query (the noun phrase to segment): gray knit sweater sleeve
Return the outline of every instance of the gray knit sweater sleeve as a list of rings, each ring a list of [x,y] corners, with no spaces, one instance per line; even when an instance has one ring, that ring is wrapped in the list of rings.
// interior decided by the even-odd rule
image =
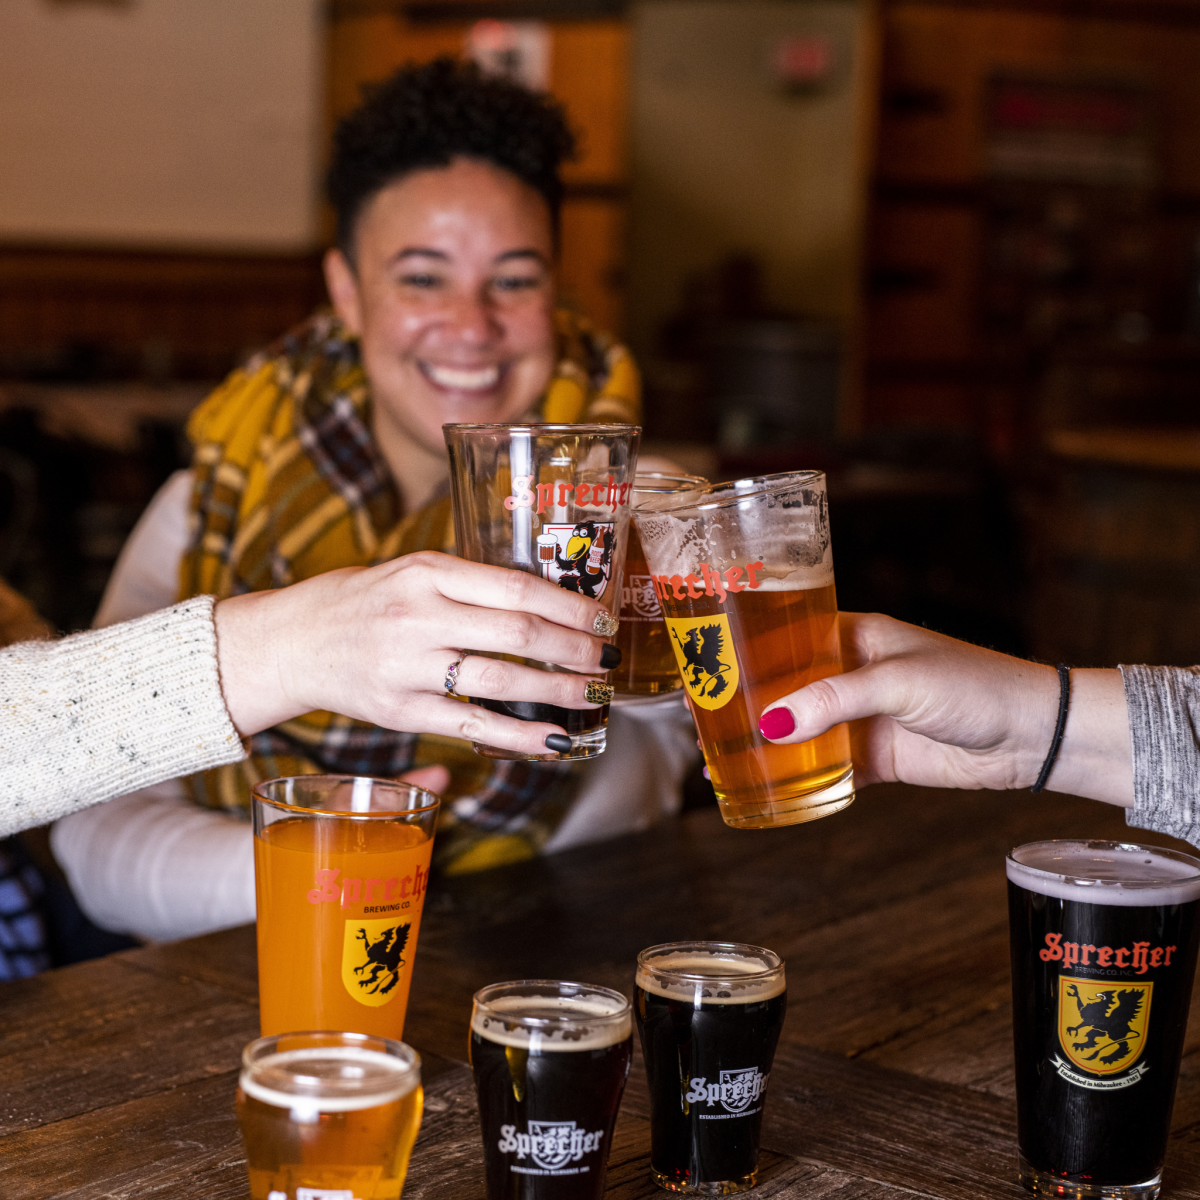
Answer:
[[[1127,824],[1163,833],[1200,845],[1200,667],[1179,668],[1122,665],[1122,670],[1133,752],[1134,805],[1127,813]]]
[[[197,597],[165,610],[125,623],[59,640],[23,643],[0,651],[0,836],[54,820],[89,805],[164,780],[242,759],[246,754],[226,709],[219,682],[212,597]]]

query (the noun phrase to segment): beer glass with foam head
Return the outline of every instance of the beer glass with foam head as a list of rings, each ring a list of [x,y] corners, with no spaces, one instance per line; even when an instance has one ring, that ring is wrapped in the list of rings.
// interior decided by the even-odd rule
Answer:
[[[563,981],[535,980],[493,984],[475,993],[468,1050],[474,1074],[484,1147],[488,1200],[598,1200],[602,1196],[612,1134],[631,1059],[632,1029],[629,1001],[619,993],[603,987]]]
[[[622,650],[622,661],[610,676],[617,695],[624,697],[652,697],[678,691],[683,686],[660,605],[635,526],[629,530],[619,628],[615,644]],[[706,486],[708,481],[699,476],[671,475],[655,472],[639,472],[635,478],[632,494],[633,509],[650,496],[678,494]]]
[[[254,786],[252,803],[257,905],[257,933],[261,1027],[264,1035],[307,1029],[342,1029],[397,1039],[402,1036],[414,956],[427,882],[439,800],[435,794],[411,785],[368,778],[311,775],[267,781]]]
[[[346,1032],[289,1033],[252,1042],[244,1051],[236,1107],[247,1158],[251,1200],[314,1200],[335,1196],[347,1200],[399,1200],[423,1109],[419,1056],[408,1046],[393,1040]]]
[[[648,497],[637,509],[635,521],[722,814],[728,825],[757,828],[793,824],[833,813],[853,802],[854,788],[848,729],[843,723],[810,742],[777,746],[763,739],[758,726],[760,713],[780,696],[842,670],[825,481],[822,472],[808,471],[765,476],[709,486],[696,492]]]
[[[640,427],[625,425],[480,425],[449,424],[442,427],[449,454],[457,553],[467,560],[535,573],[563,588],[599,601],[615,618],[618,614]],[[545,721],[560,725],[571,738],[572,748],[562,753],[525,754],[474,743],[476,752],[492,758],[576,759],[595,756],[605,749],[609,705],[581,711],[540,703],[471,698],[471,703],[520,720]],[[546,670],[562,670],[551,664],[522,658],[524,664]]]
[[[636,977],[636,1016],[651,1096],[651,1172],[656,1183],[663,1189],[701,1195],[720,1195],[751,1189],[756,1181],[760,1130],[768,1080],[786,1009],[785,965],[771,950],[743,944],[696,941],[658,945],[639,953]]]
[[[1200,939],[1200,860],[1165,848],[1082,840],[1033,842],[1013,850],[1007,860],[1011,945],[1020,1182],[1036,1194],[1111,1200],[1158,1196]]]

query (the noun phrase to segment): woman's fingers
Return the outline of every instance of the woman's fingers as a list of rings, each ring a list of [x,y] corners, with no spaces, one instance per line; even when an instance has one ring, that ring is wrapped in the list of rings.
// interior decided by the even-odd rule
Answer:
[[[569,591],[537,576],[521,571],[469,562],[447,555],[430,553],[408,556],[413,566],[428,569],[438,591],[448,599],[467,605],[537,615],[552,623],[599,636],[610,636],[616,629],[607,627],[613,618],[599,601],[578,593]]]
[[[450,773],[447,768],[441,765],[432,765],[425,767],[412,769],[398,776],[398,781],[411,784],[439,794],[450,784]]]
[[[476,654],[469,654],[460,661],[454,691],[460,696],[541,703],[572,709],[594,707],[611,699],[613,689],[603,680],[572,673],[550,672]]]
[[[872,665],[849,673],[820,680],[786,695],[765,709],[760,719],[760,731],[765,738],[778,744],[791,744],[815,738],[837,724],[870,716],[890,713],[900,699],[888,672]]]
[[[556,624],[538,615],[520,611],[506,611],[455,604],[452,610],[438,612],[441,636],[451,635],[459,646],[473,650],[514,655],[564,667],[571,671],[599,673],[617,664],[611,660],[620,653],[613,647],[607,648],[601,639]]]
[[[421,710],[421,728],[425,732],[458,738],[524,754],[545,755],[552,752],[546,743],[547,737],[567,738],[563,727],[547,722],[527,722],[492,712],[477,705],[463,703],[450,698],[428,697]]]

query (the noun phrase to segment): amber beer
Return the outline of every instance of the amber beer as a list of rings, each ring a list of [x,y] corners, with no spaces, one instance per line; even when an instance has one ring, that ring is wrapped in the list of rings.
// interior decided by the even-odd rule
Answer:
[[[755,828],[799,823],[837,811],[853,801],[853,777],[848,730],[843,723],[809,742],[778,746],[763,739],[757,724],[764,708],[796,688],[841,672],[842,664],[823,475],[810,471],[713,486],[670,507],[675,496],[649,502],[635,517],[712,782],[727,824]]]
[[[256,895],[261,1027],[264,1035],[309,1029],[343,1029],[397,1039],[401,1038],[430,863],[438,798],[420,788],[382,781],[321,776],[306,776],[258,784],[254,796]]]
[[[387,1039],[335,1032],[290,1034],[260,1039],[245,1049],[235,1106],[246,1152],[251,1200],[291,1200],[329,1196],[357,1200],[399,1200],[423,1108],[419,1058],[409,1046]]]
[[[1152,1198],[1158,1195],[1200,939],[1200,860],[1165,848],[1096,841],[1046,841],[1015,848],[1007,862],[1011,942],[1020,1181],[1034,1193],[1079,1198]]]
[[[662,611],[636,528],[630,528],[628,540],[619,629],[615,642],[622,652],[622,661],[610,677],[617,694],[627,696],[654,696],[678,691],[683,686]],[[678,476],[647,472],[636,475],[632,494],[634,507],[650,496],[683,492],[706,486],[707,480],[697,476]]]

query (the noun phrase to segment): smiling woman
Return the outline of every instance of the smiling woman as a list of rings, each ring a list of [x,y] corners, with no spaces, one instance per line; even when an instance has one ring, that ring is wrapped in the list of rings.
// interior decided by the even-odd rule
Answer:
[[[530,419],[636,422],[640,413],[637,373],[626,352],[579,317],[556,309],[554,277],[560,165],[574,145],[562,113],[552,101],[448,60],[403,70],[373,91],[337,131],[328,187],[338,215],[338,246],[327,254],[326,275],[335,312],[320,313],[228,379],[194,414],[188,430],[196,449],[191,471],[169,481],[130,538],[96,620],[105,625],[196,594],[232,595],[275,588],[333,569],[399,560],[411,582],[404,607],[412,662],[436,663],[425,703],[397,733],[342,713],[319,712],[281,723],[249,739],[250,758],[176,783],[172,797],[118,801],[59,823],[53,844],[86,910],[109,927],[137,930],[147,908],[158,906],[157,937],[203,930],[208,861],[181,861],[170,822],[156,819],[185,798],[214,812],[231,857],[249,851],[244,818],[253,781],[308,772],[393,776],[415,767],[443,763],[451,772],[434,862],[449,871],[475,870],[652,823],[679,806],[678,784],[693,752],[686,719],[624,722],[609,725],[612,752],[582,769],[558,762],[499,762],[474,755],[470,739],[543,754],[560,728],[521,722],[447,700],[442,683],[455,663],[459,693],[589,709],[580,674],[538,672],[462,653],[462,646],[529,656],[531,641],[547,634],[518,600],[487,646],[480,643],[479,603],[470,587],[448,599],[437,585],[446,572],[474,566],[439,556],[454,549],[442,424]],[[159,835],[137,838],[138,871],[129,870],[129,849],[152,801]],[[163,885],[152,897],[129,881],[156,874]]]

